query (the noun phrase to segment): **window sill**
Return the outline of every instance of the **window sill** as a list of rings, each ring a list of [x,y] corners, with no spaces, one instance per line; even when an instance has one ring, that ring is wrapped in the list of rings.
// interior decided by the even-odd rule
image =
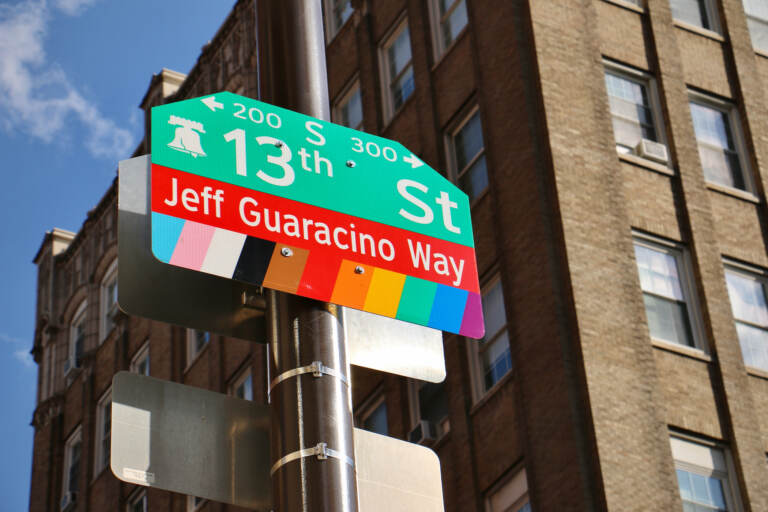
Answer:
[[[756,55],[757,55],[764,58],[768,58],[768,50],[754,49]]]
[[[603,0],[604,2],[612,4],[634,12],[642,14],[645,12],[643,8],[631,2],[622,0]]]
[[[471,408],[469,413],[471,417],[488,402],[508,381],[512,380],[514,373],[514,368],[513,368],[506,374],[481,396]]]
[[[394,112],[392,114],[384,124],[381,131],[382,134],[386,133],[386,132],[400,115],[405,111],[409,104],[414,101],[416,94],[416,90],[414,89],[413,93],[409,96],[401,106]]]
[[[466,35],[468,32],[466,25],[462,30],[451,43],[448,47],[443,50],[441,54],[438,55],[436,54],[432,56],[435,60],[434,64],[431,66],[430,71],[434,72],[452,51]]]
[[[710,190],[756,204],[760,204],[760,198],[750,192],[726,186],[711,182],[706,182],[706,187]]]
[[[652,346],[661,350],[667,351],[705,362],[710,363],[712,362],[712,357],[700,349],[686,346],[658,339],[651,339]]]
[[[768,370],[761,369],[756,367],[746,366],[746,368],[748,375],[758,378],[768,380]]]
[[[708,29],[689,24],[683,21],[677,20],[673,20],[675,26],[681,29],[722,43],[725,42],[725,38],[719,33],[715,31]]]
[[[630,164],[668,176],[674,176],[675,172],[674,170],[665,165],[654,162],[645,158],[630,154],[620,153],[616,152],[620,160]]]
[[[187,365],[183,372],[186,375],[195,364],[200,360],[202,355],[206,352],[212,341],[209,341],[194,357]]]

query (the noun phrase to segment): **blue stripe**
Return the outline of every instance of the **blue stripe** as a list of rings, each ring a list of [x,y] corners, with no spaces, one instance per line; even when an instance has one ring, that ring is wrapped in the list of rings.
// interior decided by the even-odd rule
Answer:
[[[429,327],[455,333],[459,333],[462,322],[465,307],[468,295],[468,291],[440,284],[438,284],[432,308],[428,325]]]
[[[154,212],[151,213],[151,227],[152,251],[155,257],[162,262],[169,263],[183,228],[186,220]]]

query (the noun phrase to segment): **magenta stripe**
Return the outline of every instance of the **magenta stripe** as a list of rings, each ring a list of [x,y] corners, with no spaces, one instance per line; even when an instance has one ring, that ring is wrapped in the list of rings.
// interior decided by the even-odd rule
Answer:
[[[482,310],[481,297],[479,294],[470,292],[468,294],[461,326],[460,331],[461,335],[477,339],[482,338],[485,333],[485,329]]]
[[[187,220],[182,230],[170,261],[171,264],[194,270],[200,270],[216,229],[215,227],[210,226]]]

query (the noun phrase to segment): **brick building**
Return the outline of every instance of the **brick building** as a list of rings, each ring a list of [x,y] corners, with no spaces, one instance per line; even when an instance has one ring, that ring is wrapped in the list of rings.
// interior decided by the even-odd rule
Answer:
[[[768,3],[762,0],[326,0],[329,84],[334,121],[400,141],[470,194],[488,334],[482,343],[445,334],[447,381],[437,386],[355,368],[353,374],[356,421],[366,428],[430,445],[441,457],[446,511],[685,510],[768,511],[768,251],[768,170]],[[225,511],[235,507],[121,483],[108,470],[110,386],[114,371],[129,370],[265,402],[265,346],[123,315],[115,307],[116,185],[112,186],[76,234],[56,229],[46,234],[35,261],[39,269],[34,355],[39,367],[30,511]],[[254,5],[240,0],[187,76],[166,70],[154,76],[141,106],[148,114],[150,106],[224,90],[256,97]],[[147,136],[134,154],[149,153]]]

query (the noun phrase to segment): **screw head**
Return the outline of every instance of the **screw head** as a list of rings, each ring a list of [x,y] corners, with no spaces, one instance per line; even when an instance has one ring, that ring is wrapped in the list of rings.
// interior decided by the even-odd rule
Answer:
[[[356,164],[353,160],[349,160],[346,162],[346,166],[350,168],[354,168],[356,165]]]
[[[287,247],[283,247],[281,250],[281,255],[285,257],[289,257],[293,255],[293,251],[289,248]]]
[[[362,266],[356,266],[354,270],[355,273],[358,274],[362,274],[366,271],[365,270]]]
[[[280,148],[285,144],[281,141],[279,140],[275,142],[275,146],[279,148]]]

